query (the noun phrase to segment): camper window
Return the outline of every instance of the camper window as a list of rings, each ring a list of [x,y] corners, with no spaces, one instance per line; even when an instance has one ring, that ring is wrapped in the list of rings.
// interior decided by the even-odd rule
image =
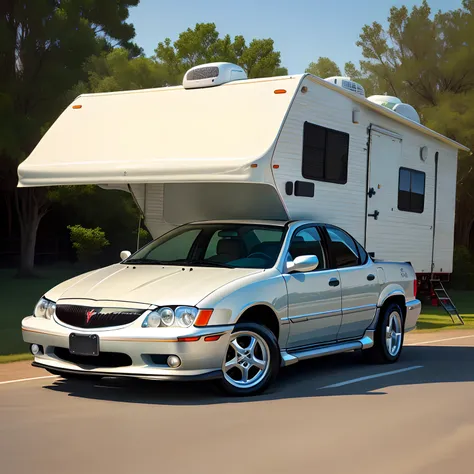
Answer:
[[[406,168],[400,168],[399,173],[398,207],[399,210],[408,212],[423,213],[424,209],[425,183],[426,176],[424,172]]]
[[[302,172],[304,178],[309,179],[340,184],[347,184],[347,179],[348,160],[349,146],[349,134],[306,122],[304,125]]]

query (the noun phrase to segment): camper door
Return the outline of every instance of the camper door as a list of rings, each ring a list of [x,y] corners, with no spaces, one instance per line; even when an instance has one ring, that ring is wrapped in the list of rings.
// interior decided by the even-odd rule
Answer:
[[[365,244],[367,251],[375,253],[375,258],[388,259],[391,246],[389,242],[394,236],[390,234],[396,230],[391,227],[395,224],[393,217],[396,211],[398,190],[398,168],[402,151],[402,139],[397,134],[383,131],[374,127],[370,130],[370,145],[367,199],[367,207]]]
[[[423,164],[415,152],[418,146],[402,142],[401,135],[372,126],[370,133],[370,148],[367,199],[366,234],[366,247],[368,252],[375,252],[375,258],[384,260],[407,261],[411,262],[418,273],[429,273],[431,268],[433,229],[433,181],[430,165]],[[408,208],[405,202],[408,196]],[[425,193],[427,188],[430,193]]]

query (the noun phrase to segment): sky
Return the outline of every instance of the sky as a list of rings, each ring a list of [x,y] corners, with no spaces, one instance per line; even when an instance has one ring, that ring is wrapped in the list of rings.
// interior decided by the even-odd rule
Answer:
[[[211,22],[215,23],[221,36],[228,34],[232,36],[243,35],[248,43],[254,38],[272,38],[275,43],[275,49],[281,52],[282,66],[287,67],[290,74],[302,73],[311,61],[316,61],[319,56],[326,56],[334,60],[342,69],[345,62],[352,61],[357,65],[361,55],[360,49],[355,44],[364,25],[377,21],[385,25],[391,7],[405,5],[410,8],[414,5],[420,5],[422,1],[374,0],[240,0],[235,1],[223,0],[141,0],[138,6],[131,9],[129,20],[135,25],[136,33],[135,41],[144,48],[146,55],[152,55],[158,43],[168,37],[173,41],[178,38],[179,33],[198,23]],[[457,9],[461,6],[461,0],[429,0],[432,11]]]

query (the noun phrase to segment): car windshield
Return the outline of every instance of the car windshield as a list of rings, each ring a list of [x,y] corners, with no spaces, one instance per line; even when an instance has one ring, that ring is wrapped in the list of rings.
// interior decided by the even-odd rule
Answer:
[[[122,263],[129,264],[136,264],[151,265],[155,264],[233,268],[270,268],[274,266],[278,257],[286,231],[284,226],[241,224],[229,224],[193,224],[182,226],[162,236],[145,246]]]

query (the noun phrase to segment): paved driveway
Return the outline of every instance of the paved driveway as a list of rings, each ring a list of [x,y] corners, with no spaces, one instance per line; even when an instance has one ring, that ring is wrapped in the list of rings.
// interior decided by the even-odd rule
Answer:
[[[177,384],[107,379],[97,384],[65,381],[59,378],[43,378],[11,383],[16,378],[47,377],[46,373],[22,363],[0,366],[0,473],[74,473],[93,472],[121,474],[224,473],[228,474],[275,473],[320,473],[446,474],[473,474],[474,464],[471,452],[474,439],[474,332],[454,331],[440,333],[408,335],[403,355],[398,364],[387,366],[365,366],[358,354],[352,353],[301,363],[283,370],[277,384],[265,395],[250,399],[224,399],[214,392],[212,385],[195,383]]]

